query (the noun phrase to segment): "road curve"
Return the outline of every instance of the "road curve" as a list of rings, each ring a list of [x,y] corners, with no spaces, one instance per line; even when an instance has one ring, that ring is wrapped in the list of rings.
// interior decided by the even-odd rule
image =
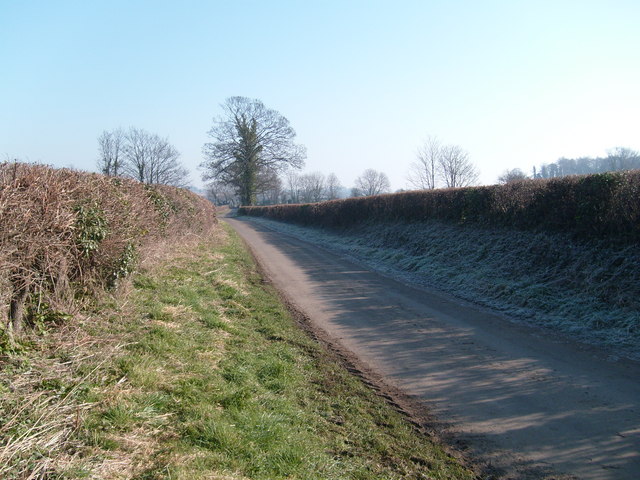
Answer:
[[[446,431],[468,445],[470,455],[490,463],[500,471],[503,478],[541,478],[558,474],[564,478],[634,480],[640,479],[640,364],[610,356],[593,348],[573,343],[565,338],[513,323],[500,316],[435,291],[408,286],[373,272],[338,255],[301,240],[243,219],[226,219],[248,244],[273,283],[309,317],[316,327],[321,328],[391,384],[423,400],[432,414],[447,425]]]

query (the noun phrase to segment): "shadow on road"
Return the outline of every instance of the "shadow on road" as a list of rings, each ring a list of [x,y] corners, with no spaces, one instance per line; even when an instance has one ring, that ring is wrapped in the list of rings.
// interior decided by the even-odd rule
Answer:
[[[250,245],[276,285],[320,326],[393,384],[423,399],[437,418],[447,421],[446,433],[467,445],[472,453],[512,473],[515,469],[521,478],[540,478],[554,470],[571,473],[587,479],[637,479],[640,471],[640,431],[638,365],[632,362],[608,363],[595,357],[594,348],[573,344],[560,337],[549,338],[548,333],[508,322],[502,317],[435,292],[410,287],[370,271],[350,261],[311,244],[240,218],[232,223]]]

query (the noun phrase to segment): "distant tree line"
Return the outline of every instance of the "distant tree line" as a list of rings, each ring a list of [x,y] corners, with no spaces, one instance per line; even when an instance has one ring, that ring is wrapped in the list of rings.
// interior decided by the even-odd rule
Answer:
[[[285,174],[283,187],[281,191],[281,201],[276,203],[311,203],[329,200],[333,200],[341,197],[343,188],[336,174],[332,173],[325,175],[320,172],[314,172],[303,174],[290,170]]]
[[[335,173],[330,173],[326,175],[321,172],[300,173],[291,169],[284,172],[282,176],[273,176],[268,183],[264,183],[261,188],[257,190],[255,205],[295,204],[302,203],[313,203],[351,197],[358,197],[389,193],[390,189],[390,183],[386,174],[372,169],[365,170],[362,175],[356,178],[354,186],[350,189],[344,187]],[[241,199],[232,185],[219,181],[209,182],[206,191],[207,196],[215,205],[230,205],[234,207],[242,205]]]
[[[97,164],[101,173],[111,176],[123,176],[136,179],[143,183],[152,184],[165,184],[180,187],[186,187],[189,182],[189,173],[178,161],[180,154],[167,139],[138,128],[130,127],[127,131],[120,128],[109,131],[105,131],[98,137],[98,147],[99,155]]]
[[[608,152],[607,157],[580,157],[575,159],[562,157],[555,162],[547,164],[543,164],[538,168],[533,167],[533,174],[534,178],[552,178],[578,174],[586,174],[599,173],[611,171],[620,171],[636,169],[640,169],[640,153],[629,148],[623,147],[616,147]]]
[[[499,183],[509,183],[522,180],[529,178],[556,178],[571,175],[580,175],[629,170],[640,169],[640,153],[629,148],[623,147],[617,147],[608,151],[607,157],[585,157],[571,158],[561,157],[556,162],[542,164],[538,167],[533,167],[531,177],[518,168],[507,170],[498,178]]]

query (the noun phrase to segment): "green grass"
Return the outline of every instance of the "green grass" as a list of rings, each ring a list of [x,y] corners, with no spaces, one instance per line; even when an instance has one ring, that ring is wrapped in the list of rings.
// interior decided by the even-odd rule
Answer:
[[[72,406],[90,405],[74,418],[75,425],[63,444],[48,451],[40,446],[40,456],[51,460],[45,469],[50,478],[218,479],[398,479],[402,478],[469,479],[475,476],[426,436],[420,433],[357,378],[350,375],[338,361],[297,326],[275,292],[264,283],[250,255],[235,234],[227,230],[214,238],[184,247],[136,276],[125,301],[89,324],[96,355],[78,363],[65,374],[68,378],[39,384],[40,391],[66,392],[81,384],[66,401]],[[50,362],[77,355],[76,346],[49,350]],[[19,478],[18,468],[5,471],[3,478]],[[15,433],[9,428],[3,435]]]

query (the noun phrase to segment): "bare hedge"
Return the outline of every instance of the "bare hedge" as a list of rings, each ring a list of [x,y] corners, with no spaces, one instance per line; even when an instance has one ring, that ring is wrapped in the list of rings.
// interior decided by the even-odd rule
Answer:
[[[23,318],[42,317],[69,306],[79,298],[113,286],[132,271],[144,250],[161,241],[170,241],[192,233],[202,233],[216,224],[215,210],[210,202],[186,190],[165,186],[148,186],[133,180],[23,163],[1,163],[0,169],[0,325],[20,331]]]
[[[566,232],[580,239],[606,238],[627,243],[640,241],[640,170],[524,181],[501,185],[410,192],[340,200],[311,204],[281,205],[262,207],[241,207],[238,214],[265,217],[281,221],[332,228],[343,228],[366,222],[413,221],[435,220],[492,227],[501,227],[540,231]]]

